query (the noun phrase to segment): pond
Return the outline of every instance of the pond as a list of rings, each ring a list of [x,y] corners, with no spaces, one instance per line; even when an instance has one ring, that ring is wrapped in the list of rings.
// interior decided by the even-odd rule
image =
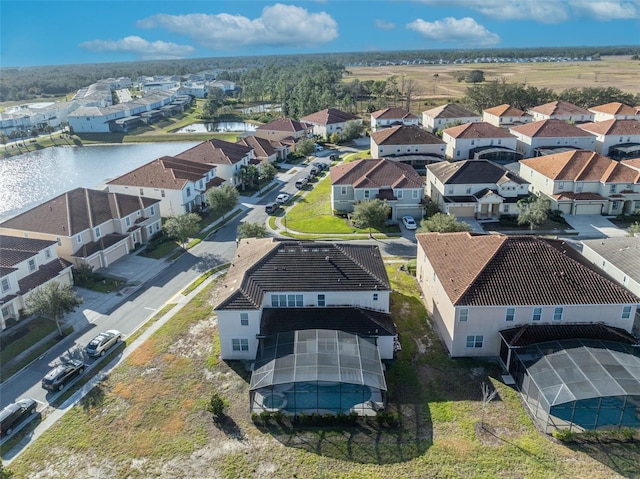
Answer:
[[[224,121],[222,122],[194,123],[173,132],[176,133],[195,133],[218,132],[239,132],[256,131],[256,125],[250,123],[238,121]]]

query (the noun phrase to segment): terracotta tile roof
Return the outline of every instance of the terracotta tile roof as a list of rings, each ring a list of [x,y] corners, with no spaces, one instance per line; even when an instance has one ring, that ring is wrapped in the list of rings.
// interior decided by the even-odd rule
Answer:
[[[504,104],[483,110],[483,112],[500,117],[531,117],[531,115],[523,111],[508,104]]]
[[[476,235],[467,232],[463,233],[422,233],[416,235],[419,246],[425,253],[446,293],[454,305],[482,306],[559,305],[588,304],[637,304],[640,300],[621,286],[601,274],[577,251],[563,241],[531,236]]]
[[[181,190],[189,181],[194,182],[206,178],[207,173],[213,168],[205,164],[168,156],[163,156],[106,183],[109,184],[166,189]]]
[[[640,172],[626,165],[589,150],[572,151],[522,160],[520,162],[547,177],[555,180],[611,182],[626,183],[640,183]]]
[[[385,159],[368,159],[344,163],[330,168],[331,181],[332,185],[350,185],[355,188],[424,188],[424,182],[421,176],[409,165],[391,160]]]
[[[272,238],[241,240],[224,283],[224,290],[215,309],[260,309],[264,295],[269,292],[364,291],[391,291],[390,283],[378,247],[374,246],[330,243],[307,241],[280,241]]]
[[[475,123],[468,123],[448,128],[443,131],[443,136],[445,133],[453,138],[468,138],[472,139],[479,138],[515,138],[509,131],[486,122],[477,122]]]
[[[618,102],[612,102],[605,104],[596,106],[589,109],[589,111],[596,113],[602,113],[614,115],[637,115],[637,108]]]
[[[512,181],[518,184],[528,184],[528,182],[513,172],[497,164],[487,160],[465,160],[453,162],[443,162],[425,166],[436,178],[444,184],[500,184],[506,181]]]
[[[56,244],[56,241],[21,237],[17,236],[0,235],[0,267],[6,267],[13,269],[12,267],[21,262],[34,256],[45,249]]]
[[[326,125],[346,122],[360,119],[359,117],[353,114],[332,108],[322,110],[303,117],[299,120],[309,123],[319,125]]]
[[[260,126],[256,129],[261,130],[274,131],[289,132],[294,133],[303,132],[309,129],[310,125],[294,120],[287,118],[280,118]]]
[[[207,164],[211,164],[232,165],[241,161],[251,152],[252,148],[246,146],[241,144],[228,142],[223,140],[216,139],[212,139],[204,142],[176,155],[177,158],[185,159],[191,161]]]
[[[415,125],[399,125],[393,127],[387,128],[371,133],[371,137],[377,145],[413,145],[436,144],[445,144],[442,140],[435,135]]]
[[[640,121],[630,119],[626,120],[616,119],[611,119],[603,121],[594,122],[577,125],[580,128],[591,133],[603,135],[640,135]]]
[[[568,102],[564,101],[556,101],[536,106],[530,109],[531,111],[545,115],[550,116],[585,115],[593,115],[590,111]]]
[[[375,119],[387,119],[391,120],[396,119],[417,119],[419,118],[415,115],[402,108],[393,107],[375,111],[376,112],[371,113],[371,117]]]
[[[431,118],[437,119],[440,118],[458,118],[477,117],[481,117],[477,113],[473,112],[462,106],[458,104],[453,103],[450,103],[421,112],[425,115]]]
[[[519,133],[530,138],[537,138],[535,137],[546,138],[589,137],[594,135],[564,121],[555,119],[548,119],[537,121],[509,128],[510,131]]]
[[[112,233],[103,236],[96,241],[83,244],[84,245],[71,256],[81,258],[87,258],[99,251],[102,251],[117,244],[128,240],[128,235],[116,233]]]
[[[622,160],[621,163],[625,165],[635,169],[640,170],[640,158],[636,158],[634,159],[630,159]]]
[[[269,158],[277,152],[273,146],[271,141],[269,140],[252,135],[240,139],[240,140],[237,142],[253,149],[255,154],[256,158],[260,159],[265,158]]]
[[[575,193],[573,192],[562,192],[562,193],[551,195],[554,199],[559,200],[584,201],[601,201],[605,202],[609,200],[598,193],[586,192]]]
[[[18,284],[19,290],[18,294],[23,295],[35,288],[57,277],[64,270],[72,267],[72,263],[61,258],[57,258],[52,261],[44,265],[41,265],[38,270],[35,271],[31,274],[19,280]]]
[[[72,236],[113,219],[123,218],[137,211],[158,203],[160,200],[84,188],[76,188],[43,203],[19,215],[0,223],[0,227],[26,231],[40,232],[65,237]]]

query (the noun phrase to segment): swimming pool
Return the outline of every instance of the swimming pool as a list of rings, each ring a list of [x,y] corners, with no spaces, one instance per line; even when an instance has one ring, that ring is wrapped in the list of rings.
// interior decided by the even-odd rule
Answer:
[[[286,402],[286,406],[282,409],[289,413],[323,411],[330,411],[336,413],[340,412],[347,413],[355,406],[359,404],[365,403],[371,399],[371,390],[368,386],[353,384],[329,384],[302,383],[294,385],[291,390],[283,392]]]

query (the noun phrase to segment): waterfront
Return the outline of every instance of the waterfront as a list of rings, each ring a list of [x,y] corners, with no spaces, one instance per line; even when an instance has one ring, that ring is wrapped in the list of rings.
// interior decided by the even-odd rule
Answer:
[[[0,221],[5,220],[34,206],[77,187],[102,188],[106,180],[119,176],[161,156],[177,154],[199,143],[197,142],[165,142],[167,143],[86,146],[82,147],[53,147],[9,158],[0,159]]]
[[[256,125],[251,123],[236,121],[224,121],[222,122],[198,123],[194,123],[173,132],[174,133],[187,133],[224,132],[235,132],[256,131]]]

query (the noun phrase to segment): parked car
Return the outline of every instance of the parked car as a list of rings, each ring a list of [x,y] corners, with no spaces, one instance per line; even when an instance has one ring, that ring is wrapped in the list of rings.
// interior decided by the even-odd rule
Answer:
[[[410,230],[414,230],[417,229],[417,225],[413,217],[409,216],[402,216],[402,221],[406,229]]]
[[[85,348],[86,355],[93,357],[103,356],[107,350],[120,342],[122,338],[122,334],[116,330],[109,330],[101,333],[89,342]]]
[[[280,207],[277,202],[270,202],[265,205],[265,212],[270,215],[276,213]]]
[[[31,398],[24,398],[6,406],[0,413],[0,436],[10,435],[16,426],[35,413],[37,409],[37,402]]]
[[[302,189],[307,185],[308,181],[306,177],[304,178],[298,179],[295,184],[296,188],[298,189]]]
[[[321,145],[317,144],[315,144],[315,151],[323,151],[324,149],[325,148]]]
[[[276,203],[282,205],[289,201],[290,197],[290,195],[286,193],[280,193],[276,198]]]
[[[338,160],[338,155],[336,154],[331,154],[329,157],[329,158],[331,161],[335,161]]]
[[[58,391],[62,390],[67,383],[75,377],[80,375],[85,370],[85,364],[81,361],[77,359],[69,359],[52,369],[42,380],[42,387],[50,391],[58,390]]]

